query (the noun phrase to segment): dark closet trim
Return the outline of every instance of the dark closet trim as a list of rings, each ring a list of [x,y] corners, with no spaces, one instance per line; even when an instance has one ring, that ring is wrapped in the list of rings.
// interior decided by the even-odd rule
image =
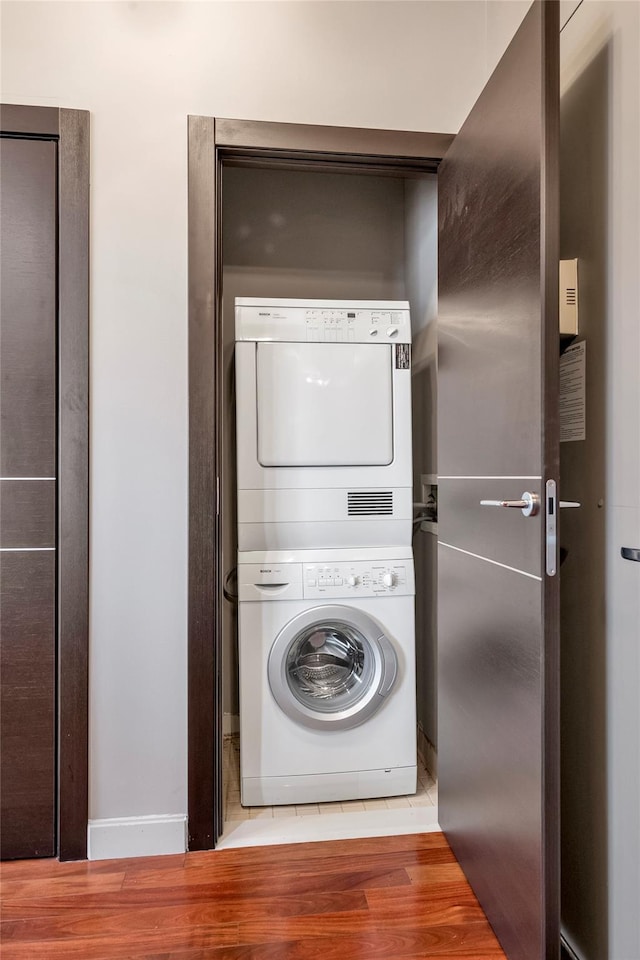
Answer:
[[[59,139],[59,119],[60,109],[52,107],[26,106],[11,104],[1,104],[0,109],[0,128],[3,135],[34,136],[47,139]]]
[[[220,499],[222,391],[221,256],[221,217],[220,186],[223,163],[349,172],[410,176],[418,173],[435,172],[454,135],[223,119],[192,116],[188,118],[189,367],[189,582],[188,605],[188,842],[190,850],[213,848],[222,830],[222,660],[221,637],[222,588]]]
[[[560,478],[560,463],[558,314],[560,245],[560,23],[559,3],[542,5],[540,14],[542,18],[542,111],[544,138],[542,146],[541,191],[541,271],[543,295],[541,323],[545,376],[543,382],[545,415],[543,420],[542,459],[544,476]],[[543,822],[545,826],[542,888],[546,895],[544,906],[547,918],[547,950],[550,957],[558,956],[557,931],[561,930],[560,901],[560,749],[560,590],[558,577],[543,577],[543,625],[547,642],[544,652],[543,684],[545,689],[543,744],[546,771],[543,798]],[[541,570],[545,569],[544,553],[546,548],[543,537]]]
[[[211,849],[221,831],[221,812],[216,799],[221,788],[220,759],[215,753],[220,724],[217,709],[221,699],[220,600],[218,585],[220,577],[220,529],[216,478],[219,474],[220,456],[220,432],[216,423],[217,399],[220,391],[217,359],[219,283],[216,222],[218,169],[213,118],[189,117],[188,179],[189,373],[189,530],[188,601],[188,849]]]
[[[38,106],[4,105],[0,106],[0,129],[3,135],[57,140],[58,149],[58,477],[57,530],[58,784],[58,856],[62,861],[87,858],[88,784],[89,469],[89,112]]]
[[[59,856],[61,860],[84,859],[87,854],[88,788],[88,648],[89,626],[89,183],[89,112],[60,109],[58,186],[59,194],[59,358],[58,617],[59,801]]]

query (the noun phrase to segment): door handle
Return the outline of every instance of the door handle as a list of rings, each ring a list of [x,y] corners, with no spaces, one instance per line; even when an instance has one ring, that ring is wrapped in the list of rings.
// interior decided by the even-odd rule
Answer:
[[[525,517],[535,516],[539,510],[539,497],[535,494],[525,491],[520,500],[481,500],[479,505],[486,506],[492,506],[516,509],[520,509]]]
[[[640,562],[640,548],[621,547],[621,554],[622,558],[631,561]]]

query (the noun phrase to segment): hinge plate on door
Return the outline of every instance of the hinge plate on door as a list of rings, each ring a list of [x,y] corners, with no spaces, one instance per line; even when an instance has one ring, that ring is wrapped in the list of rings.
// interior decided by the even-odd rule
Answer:
[[[557,495],[555,479],[546,481],[545,496],[545,505],[546,567],[546,572],[547,576],[555,576],[557,569]]]

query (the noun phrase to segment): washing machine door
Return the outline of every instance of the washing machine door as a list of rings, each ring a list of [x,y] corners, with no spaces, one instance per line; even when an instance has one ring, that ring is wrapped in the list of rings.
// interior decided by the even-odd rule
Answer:
[[[344,730],[360,725],[380,709],[393,688],[398,672],[398,660],[393,645],[373,619],[361,611],[340,605],[329,605],[314,608],[295,617],[282,629],[271,648],[268,664],[268,676],[271,692],[280,708],[297,723],[316,729]]]

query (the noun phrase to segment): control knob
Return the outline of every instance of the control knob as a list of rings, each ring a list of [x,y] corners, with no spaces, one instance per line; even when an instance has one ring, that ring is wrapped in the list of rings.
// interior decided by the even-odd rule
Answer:
[[[383,576],[383,584],[387,587],[391,587],[395,586],[396,582],[396,577],[394,573],[390,572],[386,572]]]
[[[356,586],[358,583],[358,577],[352,574],[347,577],[347,584],[350,586]]]

